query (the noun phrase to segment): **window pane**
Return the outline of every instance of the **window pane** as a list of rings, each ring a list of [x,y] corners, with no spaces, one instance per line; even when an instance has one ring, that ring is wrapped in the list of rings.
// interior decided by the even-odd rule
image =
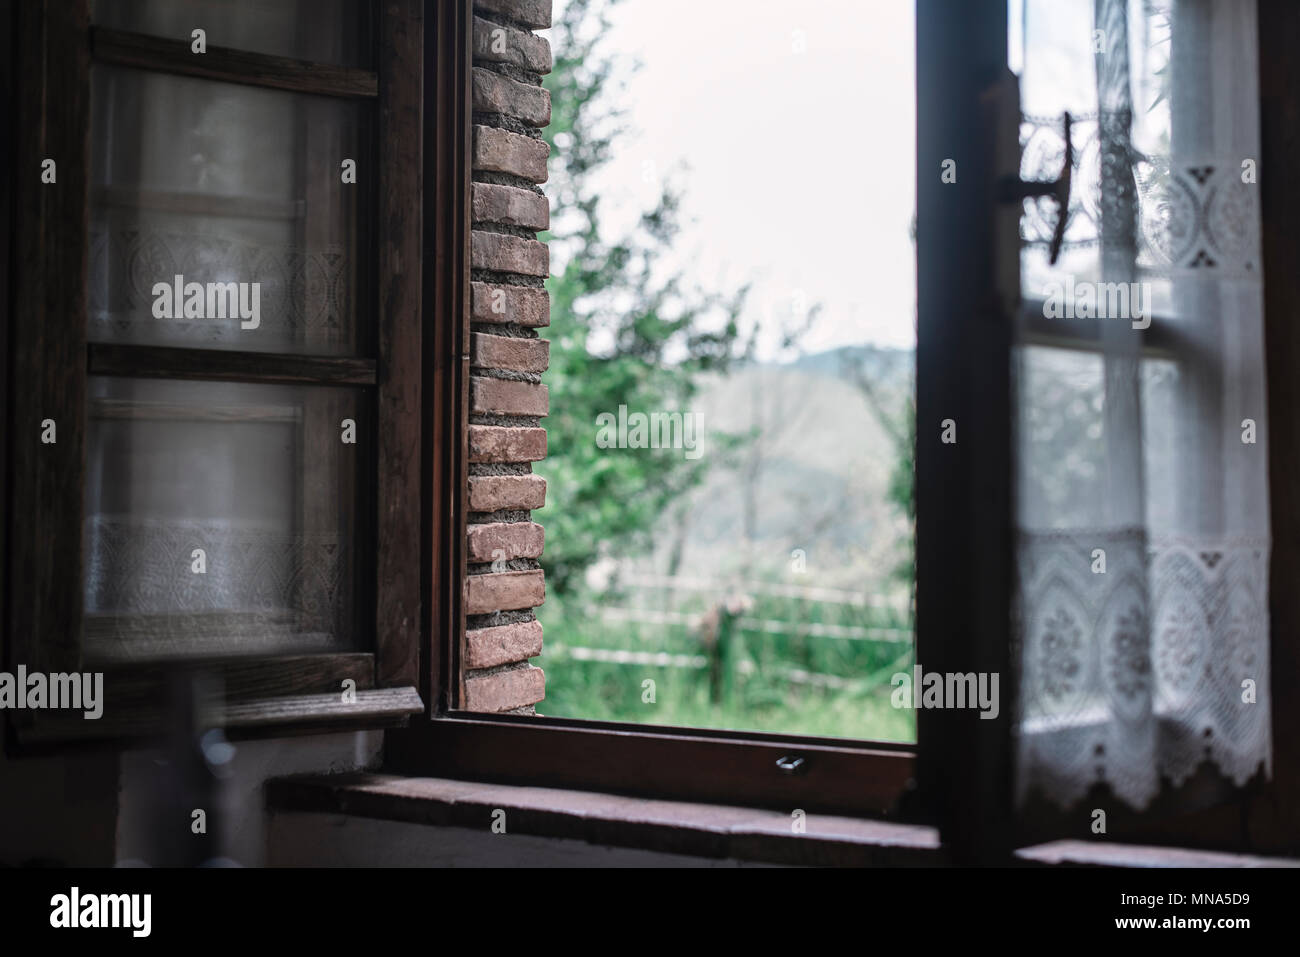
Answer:
[[[101,658],[121,658],[351,650],[358,646],[358,576],[355,556],[365,552],[360,462],[367,461],[364,397],[359,389],[91,377],[86,512],[86,633],[88,654]],[[356,444],[345,443],[344,419],[355,421]]]
[[[208,45],[355,67],[368,67],[372,62],[360,0],[146,0],[96,0],[92,6],[92,23],[106,27],[190,42],[193,29],[204,29]]]
[[[1026,202],[1022,222],[1021,289],[1027,301],[1057,298],[1075,316],[1075,296],[1101,278],[1102,215],[1116,216],[1113,195],[1103,196],[1103,151],[1108,150],[1099,121],[1097,47],[1105,31],[1095,30],[1096,0],[1011,0],[1009,7],[1019,22],[1018,50],[1010,50],[1012,62],[1020,66],[1022,179],[1053,180],[1060,174],[1064,157],[1064,113],[1070,111],[1073,169],[1070,206],[1061,254],[1055,265],[1049,262],[1048,250],[1056,220],[1055,202],[1045,197]],[[1170,268],[1178,266],[1178,249],[1195,229],[1188,229],[1187,193],[1168,167],[1171,138],[1168,3],[1147,2],[1140,9],[1132,2],[1131,28],[1127,32],[1131,95],[1136,106],[1124,127],[1135,156],[1130,174],[1138,192],[1133,199],[1137,221],[1135,263],[1141,274],[1146,311],[1160,317],[1176,316],[1181,310],[1169,280]]]
[[[341,162],[353,158],[361,168],[362,105],[339,100],[97,65],[92,72],[92,190],[89,336],[92,341],[317,354],[365,353],[370,339],[359,334],[356,311],[361,275],[356,244],[362,187],[341,182]]]
[[[548,457],[534,469],[547,480],[545,507],[533,514],[545,530],[546,601],[539,608],[546,696],[535,709],[546,716],[901,741],[915,740],[915,713],[896,690],[896,676],[912,681],[914,663],[912,469],[915,428],[915,47],[913,2],[625,0],[603,22],[595,9],[557,20],[550,35],[556,66],[545,82],[553,97],[548,195],[552,204]],[[852,165],[852,189],[828,187],[828,162]],[[504,614],[471,618],[469,629],[487,629],[514,620]]]
[[[1019,480],[1020,505],[1023,525],[1038,528],[1065,528],[1082,523],[1083,518],[1101,507],[1098,478],[1105,462],[1105,371],[1101,355],[1091,352],[1029,345],[1019,350]]]

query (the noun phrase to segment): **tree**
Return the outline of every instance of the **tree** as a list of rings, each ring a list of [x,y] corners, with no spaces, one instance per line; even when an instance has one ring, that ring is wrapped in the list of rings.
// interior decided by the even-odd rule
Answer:
[[[864,397],[869,408],[893,447],[894,461],[890,474],[886,495],[887,499],[906,523],[907,533],[899,546],[901,555],[889,577],[906,587],[910,595],[914,589],[915,481],[916,410],[910,375],[906,394],[901,397],[887,394],[879,385],[880,371],[870,360],[880,357],[870,350],[864,350],[860,356],[850,353],[843,356],[842,371]]]
[[[549,587],[562,597],[576,586],[584,570],[610,548],[630,550],[646,545],[650,529],[670,504],[701,481],[711,453],[689,460],[680,449],[613,449],[596,447],[597,416],[626,406],[629,411],[689,412],[699,373],[726,369],[740,352],[737,331],[744,290],[727,295],[689,288],[680,274],[665,274],[664,256],[676,236],[679,193],[669,185],[631,234],[611,240],[602,228],[592,175],[608,162],[626,128],[613,102],[612,78],[622,62],[602,46],[614,0],[568,0],[552,30],[554,66],[545,83],[552,96],[552,123],[543,133],[551,148],[548,191],[553,207],[552,231],[547,236],[558,271],[546,283],[551,296],[551,363],[547,378],[552,400],[548,423],[547,505],[537,516],[548,530],[544,559]]]

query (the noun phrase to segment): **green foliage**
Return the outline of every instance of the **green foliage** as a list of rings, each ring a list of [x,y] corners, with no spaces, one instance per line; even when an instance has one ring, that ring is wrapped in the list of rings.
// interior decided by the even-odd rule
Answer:
[[[609,161],[623,131],[612,85],[618,62],[601,48],[612,0],[569,0],[551,33],[555,67],[545,82],[552,95],[552,122],[544,134],[552,148],[548,190],[553,206],[552,232],[546,236],[559,269],[547,282],[551,298],[551,364],[547,375],[552,413],[548,421],[548,457],[541,470],[548,480],[548,504],[536,517],[548,529],[544,559],[549,589],[560,596],[572,592],[585,569],[611,546],[627,553],[645,543],[648,531],[670,503],[700,482],[709,457],[687,460],[681,450],[601,449],[595,443],[597,416],[626,405],[629,411],[689,411],[698,373],[726,368],[737,352],[737,320],[744,292],[727,297],[687,288],[679,275],[664,275],[663,256],[676,236],[679,195],[668,187],[630,235],[609,239],[599,220],[599,199],[590,178]]]
[[[852,381],[867,401],[868,406],[893,447],[894,459],[885,496],[906,523],[907,533],[899,539],[898,548],[902,554],[891,572],[891,578],[913,591],[915,572],[914,544],[915,530],[915,476],[916,410],[914,392],[910,383],[905,395],[887,395],[880,387],[877,370],[870,361],[871,355],[868,351],[859,357],[852,354],[845,354],[841,367],[842,374]]]
[[[892,577],[908,586],[909,590],[914,587],[915,569],[914,543],[916,514],[915,505],[915,474],[916,410],[914,401],[910,396],[905,406],[902,439],[895,444],[896,460],[890,476],[887,498],[906,519],[908,532],[899,546],[905,553],[894,570]]]
[[[652,651],[698,659],[708,656],[694,625],[602,621],[597,608],[582,603],[548,602],[548,613],[564,623],[563,631],[547,632],[546,699],[537,707],[540,714],[683,727],[701,727],[893,741],[915,741],[914,713],[891,706],[891,675],[910,671],[914,663],[911,643],[804,636],[795,633],[799,626],[823,624],[864,629],[911,629],[907,615],[895,611],[758,595],[744,617],[791,623],[789,632],[781,634],[735,626],[726,683],[730,692],[720,697],[714,695],[707,666],[636,664],[586,660],[579,655],[584,648],[638,652]],[[716,605],[716,597],[699,595],[673,606],[689,613],[703,614]],[[623,596],[623,603],[657,608],[661,597],[643,591]],[[654,681],[654,702],[647,701],[646,680]],[[818,687],[817,679],[839,679],[834,687]]]

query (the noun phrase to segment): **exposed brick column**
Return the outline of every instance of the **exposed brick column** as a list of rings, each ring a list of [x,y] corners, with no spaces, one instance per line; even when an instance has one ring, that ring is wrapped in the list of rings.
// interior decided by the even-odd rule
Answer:
[[[544,506],[547,482],[532,472],[532,463],[546,457],[546,433],[540,422],[549,412],[547,387],[540,380],[549,362],[549,342],[536,330],[549,324],[550,302],[543,283],[549,272],[548,248],[535,235],[549,227],[549,203],[538,185],[546,180],[549,149],[538,131],[550,121],[550,100],[540,81],[553,65],[549,43],[531,31],[551,25],[551,0],[475,0],[473,39],[473,163],[471,257],[471,356],[469,453],[468,577],[465,586],[467,629],[462,653],[466,710],[531,713],[544,695],[544,673],[528,661],[542,651],[542,627],[533,612],[545,599],[544,577],[538,562],[544,543],[543,527],[531,521],[530,510]]]

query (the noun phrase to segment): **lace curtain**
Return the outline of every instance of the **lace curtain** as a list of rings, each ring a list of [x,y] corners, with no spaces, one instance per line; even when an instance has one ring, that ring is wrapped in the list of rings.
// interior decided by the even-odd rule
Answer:
[[[97,660],[351,651],[362,645],[358,545],[369,539],[365,516],[368,400],[358,388],[91,376],[88,409],[86,521],[86,648]],[[95,343],[317,355],[365,355],[373,338],[357,318],[363,273],[356,252],[363,191],[340,182],[341,160],[354,157],[365,169],[364,129],[374,126],[360,103],[98,63],[91,72],[92,158],[88,338]],[[361,10],[355,0],[304,2],[101,2],[94,5],[95,25],[175,39],[202,25],[210,45],[342,63],[359,62]],[[155,284],[180,282],[245,285],[258,288],[259,322],[250,328],[224,307],[217,315],[158,314]]]
[[[1073,805],[1100,782],[1131,806],[1144,808],[1166,780],[1177,787],[1206,760],[1238,785],[1271,766],[1267,603],[1269,520],[1259,221],[1257,29],[1254,0],[1024,0],[1021,47],[1023,178],[1054,179],[1064,156],[1062,113],[1073,113],[1074,186],[1063,250],[1055,265],[1047,261],[1053,206],[1029,203],[1022,221],[1022,310],[1017,351],[1017,485],[1018,797],[1036,793],[1061,806]]]

